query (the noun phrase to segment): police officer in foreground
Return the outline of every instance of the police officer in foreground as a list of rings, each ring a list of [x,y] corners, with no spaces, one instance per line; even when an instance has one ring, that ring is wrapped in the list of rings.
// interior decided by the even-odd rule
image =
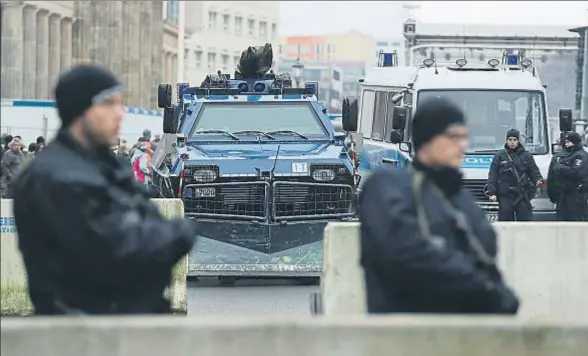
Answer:
[[[548,195],[551,202],[557,205],[557,220],[562,221],[588,221],[588,153],[583,149],[581,137],[577,132],[570,132],[565,135],[563,150],[554,156],[550,164],[548,176]]]
[[[520,134],[518,130],[514,129],[510,129],[506,135],[506,142],[504,148],[496,153],[493,158],[488,174],[487,189],[487,193],[490,200],[499,204],[498,215],[498,221],[532,221],[533,219],[531,200],[534,196],[538,185],[542,183],[543,179],[532,154],[524,148],[520,141]]]
[[[468,141],[468,131],[463,113],[452,104],[441,99],[421,103],[414,116],[413,125],[414,162],[410,168],[381,168],[366,179],[360,199],[359,212],[361,224],[361,264],[364,270],[369,313],[463,313],[516,314],[519,304],[517,298],[504,282],[496,262],[497,249],[495,232],[469,191],[462,187],[461,163]]]
[[[29,292],[36,314],[129,314],[170,312],[170,303],[163,297],[164,290],[170,282],[172,266],[189,252],[195,241],[196,230],[188,220],[165,220],[141,186],[135,182],[128,164],[120,161],[110,153],[109,147],[117,141],[124,112],[122,92],[118,81],[110,72],[94,66],[83,65],[75,67],[61,76],[55,90],[55,99],[62,126],[57,136],[21,174],[14,191],[14,214],[19,237],[19,247],[22,253],[28,276]]]

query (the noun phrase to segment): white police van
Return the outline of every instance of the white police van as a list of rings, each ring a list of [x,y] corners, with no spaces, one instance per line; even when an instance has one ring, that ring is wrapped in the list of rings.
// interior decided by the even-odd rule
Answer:
[[[442,96],[452,101],[462,109],[468,120],[470,135],[469,149],[463,159],[465,186],[471,190],[491,221],[497,220],[497,203],[490,202],[485,193],[485,185],[493,155],[504,147],[506,133],[511,127],[521,131],[521,142],[534,156],[544,178],[546,178],[551,158],[557,147],[550,142],[546,101],[546,90],[530,60],[519,55],[505,54],[499,59],[490,59],[486,65],[469,65],[465,59],[458,59],[454,65],[443,65],[436,63],[434,59],[425,59],[420,67],[396,67],[392,54],[384,54],[378,66],[372,69],[360,83],[362,88],[359,108],[354,110],[354,105],[344,103],[342,123],[344,129],[355,133],[350,136],[356,144],[360,159],[359,171],[363,182],[371,171],[381,164],[389,163],[404,167],[411,160],[412,148],[410,140],[412,114],[421,100]],[[536,220],[555,220],[555,206],[548,200],[546,186],[541,186],[532,202]],[[559,128],[561,132],[572,131],[571,109],[560,109]]]

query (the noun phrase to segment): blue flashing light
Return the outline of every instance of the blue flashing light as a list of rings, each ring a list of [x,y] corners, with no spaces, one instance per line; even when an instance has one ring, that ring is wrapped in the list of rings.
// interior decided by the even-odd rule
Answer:
[[[248,95],[247,97],[247,101],[249,102],[253,102],[258,101],[263,97],[260,95]]]
[[[312,90],[312,94],[317,95],[318,93],[318,87],[319,83],[316,81],[309,81],[305,83],[305,88]]]
[[[227,100],[229,99],[229,95],[210,95],[209,98],[211,100]]]
[[[302,95],[292,94],[283,94],[282,97],[282,99],[302,99]]]
[[[383,58],[383,63],[384,67],[394,66],[394,57],[392,53],[384,53]]]
[[[515,66],[519,65],[519,55],[517,54],[508,54],[506,57],[506,59],[507,65],[511,66]]]
[[[177,83],[177,99],[178,103],[182,101],[183,95],[184,90],[185,90],[190,87],[190,84],[188,83]]]

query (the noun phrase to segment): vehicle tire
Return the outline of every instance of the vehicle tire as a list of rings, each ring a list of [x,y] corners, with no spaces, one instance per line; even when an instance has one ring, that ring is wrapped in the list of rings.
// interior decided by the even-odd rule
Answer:
[[[173,115],[173,120],[172,124],[174,131],[177,131],[178,129],[180,116],[182,111],[182,107],[180,105],[176,105],[174,108]]]
[[[172,88],[171,84],[161,84],[159,85],[158,86],[158,107],[160,108],[164,108],[169,107],[170,104],[171,106],[172,98]]]
[[[311,315],[320,315],[324,314],[324,312],[322,302],[322,296],[320,292],[315,292],[310,294],[310,311]]]

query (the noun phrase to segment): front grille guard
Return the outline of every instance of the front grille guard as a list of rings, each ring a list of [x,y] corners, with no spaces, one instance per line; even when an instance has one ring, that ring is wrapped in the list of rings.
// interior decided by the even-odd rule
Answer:
[[[215,198],[195,197],[188,197],[184,196],[183,200],[185,205],[186,215],[198,217],[223,218],[264,221],[268,220],[268,199],[270,186],[268,182],[237,182],[219,183],[187,184],[183,188],[215,188],[216,192]],[[240,202],[238,200],[238,188],[247,189],[247,200]],[[202,203],[206,206],[201,210],[209,210],[209,212],[193,212],[193,205]],[[237,213],[226,213],[232,209],[226,207],[231,204],[231,198],[233,205],[237,205]],[[218,192],[224,188],[228,188],[226,192],[217,197]],[[264,193],[260,194],[255,190],[255,187],[260,187]],[[229,199],[229,204],[224,203]],[[235,188],[233,192],[229,190]],[[253,199],[250,198],[253,194]]]
[[[348,185],[340,184],[310,183],[296,182],[275,182],[272,186],[273,190],[272,199],[272,219],[275,221],[282,221],[307,219],[330,218],[342,218],[354,216],[353,207],[354,192],[352,187]],[[299,197],[305,199],[304,201],[292,202],[283,202],[284,198],[281,192],[282,187],[294,189],[299,188],[304,188],[315,189],[314,194],[300,193]],[[280,207],[284,207],[286,205],[304,205],[307,209],[298,210],[294,208],[291,215],[282,215]],[[336,205],[335,209],[340,211],[333,213],[325,213],[325,207],[316,207],[321,204],[326,205]],[[313,201],[308,201],[309,196],[315,199]],[[297,192],[293,192],[294,198]],[[328,188],[332,190],[327,193]]]

